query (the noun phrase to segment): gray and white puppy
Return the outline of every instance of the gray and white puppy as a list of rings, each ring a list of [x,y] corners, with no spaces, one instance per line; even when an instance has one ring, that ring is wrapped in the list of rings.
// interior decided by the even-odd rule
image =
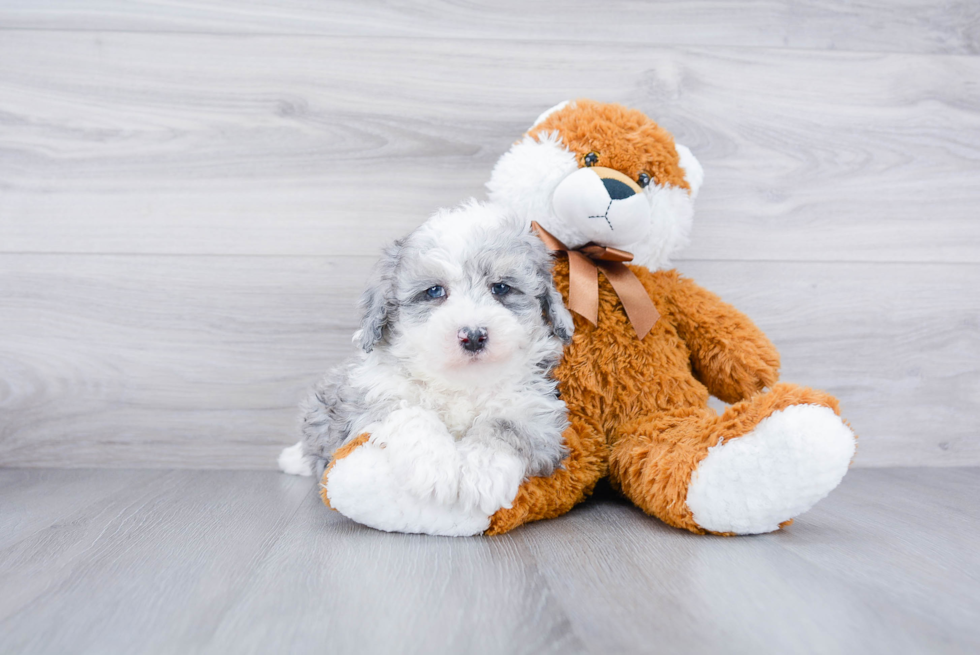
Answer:
[[[566,454],[562,434],[568,423],[551,374],[572,334],[573,323],[551,279],[551,255],[523,221],[507,215],[495,206],[472,201],[452,210],[441,210],[407,237],[387,248],[361,301],[362,325],[353,338],[361,350],[348,363],[324,376],[303,406],[303,440],[280,454],[279,466],[288,473],[310,475],[330,462],[334,450],[365,433],[370,439],[331,467],[326,490],[331,506],[357,521],[383,530],[458,535],[482,532],[497,509],[508,507],[525,477],[551,474]]]

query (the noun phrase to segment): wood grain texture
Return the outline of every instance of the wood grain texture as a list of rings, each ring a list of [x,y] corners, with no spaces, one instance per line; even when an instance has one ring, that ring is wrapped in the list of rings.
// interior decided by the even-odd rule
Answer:
[[[980,262],[980,224],[974,218],[980,195],[980,90],[980,57],[803,51],[757,48],[669,48],[622,44],[587,49],[573,43],[475,40],[8,31],[0,41],[0,249],[7,252],[330,255],[376,253],[379,243],[402,234],[439,206],[482,193],[493,162],[541,111],[567,97],[588,96],[635,105],[657,118],[700,157],[707,171],[692,245],[682,256],[689,259]]]
[[[208,640],[222,614],[235,602],[254,570],[290,521],[301,501],[315,496],[310,480],[250,472],[210,472],[198,475],[156,472],[100,501],[65,517],[57,524],[4,548],[0,567],[0,651],[7,653],[75,652],[79,653],[186,652]],[[58,485],[37,484],[32,487],[37,498],[62,497]],[[104,489],[101,472],[89,473],[91,486]]]
[[[235,468],[272,468],[279,447],[298,439],[298,403],[311,383],[351,351],[350,338],[356,326],[354,303],[371,263],[366,259],[328,261],[312,258],[8,256],[0,258],[0,310],[5,318],[0,329],[0,364],[4,372],[0,395],[2,465],[113,466]]]
[[[318,502],[307,501],[265,560],[253,572],[252,583],[233,609],[225,615],[212,641],[215,652],[235,652],[243,642],[255,653],[278,651],[303,652],[311,642],[332,653],[483,653],[520,654],[585,652],[577,632],[537,569],[536,563],[522,540],[516,537],[461,539],[382,533],[352,522]]]
[[[87,470],[39,469],[30,470],[23,469],[6,471],[0,477],[0,508],[0,549],[5,548],[96,504],[104,499],[139,485],[142,481],[151,481],[163,474],[142,471],[120,470],[105,471],[99,475],[98,483],[93,483],[93,473]]]
[[[123,488],[103,471],[55,473],[88,484],[84,496],[102,499],[64,513],[49,501],[65,491],[45,472],[0,471],[0,489],[23,485],[45,527],[0,548],[0,651],[7,653],[423,653],[752,653],[971,653],[980,648],[980,631],[974,618],[980,603],[976,494],[980,469],[853,470],[836,491],[786,531],[741,539],[697,536],[664,526],[605,490],[563,518],[533,524],[501,537],[457,539],[381,533],[355,524],[319,504],[310,481],[268,472],[156,472],[148,484]],[[4,506],[0,504],[0,531],[7,524]]]
[[[857,466],[980,464],[980,343],[980,221],[980,44],[980,6],[976,2],[763,0],[750,3],[691,2],[533,3],[234,2],[13,0],[0,5],[0,466],[266,468],[295,436],[295,405],[309,383],[348,352],[355,298],[380,245],[410,230],[435,209],[482,192],[493,163],[540,111],[565,98],[583,96],[627,103],[650,113],[696,153],[707,170],[691,245],[679,258],[681,269],[749,314],[770,334],[783,353],[784,379],[833,391],[861,438]]]
[[[0,366],[5,372],[0,388],[0,463],[7,466],[273,468],[278,449],[297,440],[297,404],[313,380],[353,351],[349,340],[357,325],[355,301],[374,260],[368,258],[0,255]],[[750,315],[782,351],[784,380],[826,389],[841,398],[844,413],[860,436],[857,466],[980,464],[980,442],[975,419],[980,411],[980,282],[980,265],[687,261],[680,270]]]
[[[511,0],[489,4],[442,1],[419,3],[360,2],[245,1],[211,0],[202,2],[102,0],[81,5],[65,0],[7,0],[0,9],[0,26],[9,29],[34,29],[230,33],[266,33],[490,39],[576,42],[604,48],[609,43],[655,43],[663,45],[725,45],[970,54],[980,53],[980,11],[974,2],[922,0],[848,2],[844,0],[766,0],[754,2],[612,0],[601,4],[552,0],[530,3]]]
[[[785,531],[756,538],[701,539],[650,520],[628,503],[589,503],[554,523],[533,524],[522,532],[540,569],[579,632],[594,636],[587,644],[596,652],[646,652],[652,641],[669,652],[902,653],[969,652],[980,639],[974,617],[980,600],[974,581],[980,573],[980,559],[968,543],[977,536],[965,534],[947,543],[943,535],[957,531],[971,512],[967,505],[977,482],[976,472],[953,469],[947,487],[939,470],[922,474],[934,485],[925,495],[921,486],[910,483],[919,473],[903,470],[851,471],[839,489]]]

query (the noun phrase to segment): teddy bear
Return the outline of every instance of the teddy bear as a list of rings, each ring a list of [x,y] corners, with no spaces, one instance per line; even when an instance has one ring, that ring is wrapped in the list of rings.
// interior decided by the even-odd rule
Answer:
[[[557,287],[574,315],[575,333],[554,373],[570,424],[564,435],[569,455],[550,476],[525,479],[511,504],[493,513],[487,534],[502,534],[527,522],[560,516],[588,497],[602,477],[644,512],[669,525],[700,534],[740,535],[772,532],[788,525],[839,485],[855,454],[856,436],[841,417],[837,400],[827,392],[779,382],[780,357],[774,346],[746,316],[671,267],[669,258],[688,242],[695,200],[703,180],[703,170],[693,154],[642,112],[619,105],[582,99],[563,103],[545,112],[496,163],[487,186],[489,199],[532,224],[554,254],[553,275]],[[708,405],[709,394],[730,405],[720,415]]]
[[[387,469],[431,469],[432,476],[452,474],[453,457],[433,461],[410,448],[394,449],[372,442],[371,430],[352,436],[327,457],[319,482],[323,503],[372,526],[359,509],[365,504],[391,518],[381,529],[455,535],[502,534],[531,521],[560,516],[587,498],[603,477],[643,511],[674,527],[701,534],[737,535],[771,532],[786,526],[833,490],[845,476],[856,450],[856,437],[839,413],[838,401],[826,392],[778,382],[779,356],[773,345],[746,316],[671,268],[670,257],[687,243],[703,171],[693,154],[642,112],[614,104],[579,100],[560,104],[541,115],[524,136],[497,161],[487,185],[492,213],[511,217],[534,231],[552,253],[553,288],[574,315],[559,362],[551,371],[567,413],[567,427],[561,435],[567,454],[550,474],[515,479],[512,489],[492,507],[460,507],[457,499],[441,500],[407,486]],[[707,404],[710,394],[730,405],[719,415]],[[391,439],[399,439],[399,428],[393,424]],[[350,507],[336,507],[340,498]]]

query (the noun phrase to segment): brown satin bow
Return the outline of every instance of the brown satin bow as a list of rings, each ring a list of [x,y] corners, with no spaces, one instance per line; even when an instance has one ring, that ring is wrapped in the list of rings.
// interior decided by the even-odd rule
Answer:
[[[530,225],[549,249],[556,252],[564,252],[569,258],[569,309],[577,313],[594,325],[598,323],[598,269],[602,271],[618,296],[639,339],[643,340],[661,316],[637,276],[623,262],[632,261],[633,255],[629,252],[590,243],[576,249],[571,249],[543,228],[535,220]]]

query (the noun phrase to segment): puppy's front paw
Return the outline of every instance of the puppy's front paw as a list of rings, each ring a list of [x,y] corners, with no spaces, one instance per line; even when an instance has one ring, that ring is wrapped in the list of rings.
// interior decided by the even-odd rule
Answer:
[[[486,442],[473,439],[465,439],[458,444],[460,463],[459,500],[466,507],[477,507],[486,514],[492,514],[502,508],[510,508],[525,474],[524,464],[510,446],[500,441]]]
[[[372,437],[372,442],[385,449],[393,474],[408,493],[420,498],[431,498],[440,503],[447,504],[455,501],[458,492],[459,470],[454,440],[439,417],[430,411],[415,406],[392,411]]]

